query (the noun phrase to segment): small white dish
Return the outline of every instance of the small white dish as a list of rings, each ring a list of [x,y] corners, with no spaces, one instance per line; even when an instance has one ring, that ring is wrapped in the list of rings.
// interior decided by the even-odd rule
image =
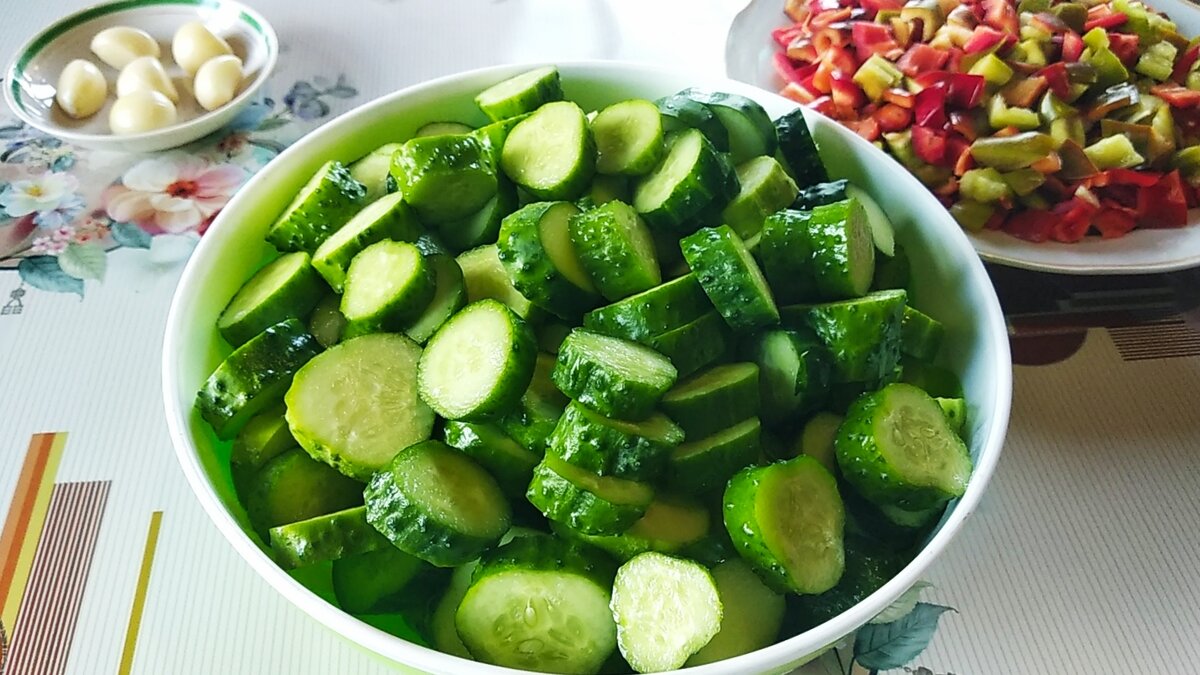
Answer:
[[[1114,275],[1164,273],[1200,266],[1200,209],[1191,209],[1188,227],[1173,229],[1138,229],[1121,238],[1106,240],[1092,236],[1079,243],[1067,244],[1053,242],[1031,243],[1002,232],[990,231],[966,234],[976,250],[985,261],[1013,267],[1054,273],[1086,275]],[[728,77],[777,93],[784,83],[774,70],[773,60],[778,48],[771,36],[771,30],[793,24],[783,11],[784,0],[751,0],[732,22],[725,46],[726,73]],[[1184,0],[1148,0],[1147,4],[1171,17],[1185,36],[1200,35],[1200,9]]]
[[[61,19],[34,36],[19,49],[5,72],[4,97],[10,109],[27,124],[74,145],[99,150],[134,152],[148,152],[181,146],[212,133],[232,120],[254,97],[275,67],[279,51],[278,38],[261,14],[233,0],[122,0],[89,7]],[[145,30],[159,43],[164,67],[181,95],[177,124],[148,132],[124,135],[110,133],[108,115],[115,98],[115,84],[119,72],[100,61],[90,50],[91,38],[102,29],[125,25]],[[235,54],[242,60],[245,77],[232,101],[211,112],[204,110],[191,94],[191,80],[170,57],[172,36],[186,22],[198,20],[229,43]],[[109,82],[110,95],[103,108],[88,118],[77,120],[68,116],[54,104],[55,88],[61,70],[76,57],[96,63]]]

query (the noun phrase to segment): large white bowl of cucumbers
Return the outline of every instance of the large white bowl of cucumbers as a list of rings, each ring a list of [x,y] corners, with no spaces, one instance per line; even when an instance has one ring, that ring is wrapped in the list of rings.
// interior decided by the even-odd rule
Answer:
[[[1004,323],[987,275],[957,224],[903,168],[845,129],[778,96],[736,83],[615,62],[491,68],[436,80],[385,97],[337,119],[284,152],[238,193],[206,234],[183,275],[170,313],[164,345],[164,396],[170,430],[189,483],[221,532],[260,575],[298,607],[345,638],[396,663],[431,672],[659,672],[694,667],[698,673],[782,672],[807,661],[879,613],[917,581],[975,509],[998,459],[1010,411],[1011,365]]]

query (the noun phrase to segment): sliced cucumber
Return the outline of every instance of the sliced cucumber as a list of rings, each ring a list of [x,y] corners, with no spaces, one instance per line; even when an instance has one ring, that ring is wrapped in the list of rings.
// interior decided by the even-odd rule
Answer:
[[[426,343],[441,326],[452,316],[465,306],[467,295],[462,271],[453,257],[442,253],[425,254],[425,259],[432,271],[434,280],[434,294],[420,315],[408,322],[403,329],[404,333],[420,344]]]
[[[581,209],[586,210],[617,200],[627,203],[631,201],[631,192],[628,178],[620,176],[598,174],[594,178],[586,193],[578,202]]]
[[[685,667],[692,667],[720,661],[749,653],[774,643],[782,626],[785,609],[784,597],[767,587],[745,562],[735,557],[712,567],[711,572],[723,609],[720,630],[707,645],[687,660]]]
[[[499,168],[502,149],[508,135],[516,125],[529,116],[528,113],[495,121],[470,133],[485,143],[489,150],[494,165]]]
[[[899,361],[902,318],[907,296],[904,290],[875,291],[863,298],[816,305],[787,307],[783,312],[785,325],[806,326],[814,331],[832,354],[836,379],[841,382],[879,382],[891,376]]]
[[[485,299],[494,299],[503,303],[524,319],[531,320],[535,319],[539,310],[513,286],[506,270],[500,259],[495,244],[476,248],[459,255],[456,260],[463,274],[468,303],[472,303]]]
[[[847,537],[845,544],[846,552],[846,561],[844,574],[835,587],[819,595],[802,595],[797,598],[794,606],[793,617],[798,632],[802,632],[826,622],[853,607],[880,588],[902,570],[907,560],[905,556],[882,548],[872,542],[859,537]]]
[[[429,437],[433,427],[434,413],[417,395],[417,363],[421,353],[420,347],[403,335],[381,333],[347,340],[323,353],[300,370],[286,396],[288,424],[294,437],[314,458],[329,464],[349,476],[365,481],[373,473],[385,467],[399,450]]]
[[[680,241],[683,254],[704,291],[730,327],[735,331],[747,331],[779,323],[779,312],[766,280],[757,264],[745,247],[740,237],[727,225],[714,228],[704,228]]]
[[[809,185],[799,190],[791,208],[797,210],[810,211],[817,206],[839,202],[847,199],[851,196],[848,191],[850,186],[848,180],[844,179],[837,180]]]
[[[668,471],[667,482],[674,489],[685,494],[699,494],[723,488],[730,477],[757,459],[761,450],[760,435],[761,426],[758,417],[752,417],[705,437],[696,438],[677,447],[671,455]]]
[[[733,162],[740,163],[753,157],[776,154],[777,137],[774,125],[763,107],[751,99],[736,94],[704,91],[692,87],[680,93],[705,105],[714,113],[719,121],[726,128],[729,144],[729,152]]]
[[[498,83],[479,93],[475,98],[476,105],[493,121],[497,121],[531,112],[549,102],[563,100],[563,94],[559,73],[555,67],[547,66],[531,70]]]
[[[615,534],[625,531],[644,515],[654,496],[654,489],[649,484],[608,476],[602,477],[574,466],[552,454],[548,454],[536,468],[526,496],[531,503],[549,519],[586,534]]]
[[[775,125],[779,146],[779,151],[799,186],[804,187],[829,181],[825,167],[804,117],[802,108],[797,108],[775,120]]]
[[[367,190],[365,186],[353,178],[349,170],[339,162],[331,161],[322,166],[271,226],[266,239],[280,251],[315,251],[322,242],[351,218],[367,202]]]
[[[744,239],[754,236],[761,231],[765,219],[770,215],[789,206],[797,195],[797,186],[774,158],[769,156],[757,156],[737,166],[736,170],[740,189],[722,212],[722,221],[728,225]]]
[[[581,211],[572,202],[537,202],[524,207],[503,219],[497,245],[499,257],[516,289],[533,303],[564,319],[574,319],[598,303],[596,290],[581,263],[568,232],[569,221]]]
[[[615,535],[587,535],[556,523],[551,523],[555,532],[566,538],[578,540],[606,551],[623,561],[648,551],[671,553],[683,551],[703,540],[709,535],[710,519],[709,512],[699,501],[677,496],[657,495],[647,508],[645,514],[626,531]]]
[[[819,412],[809,419],[805,425],[799,438],[799,453],[812,457],[820,462],[831,474],[835,475],[839,473],[835,451],[835,439],[844,417],[828,412]]]
[[[944,332],[944,328],[940,322],[911,307],[905,306],[903,313],[901,328],[901,343],[900,347],[902,354],[926,361],[933,360],[940,348]]]
[[[438,224],[465,218],[483,208],[497,193],[498,188],[496,170],[489,146],[474,134],[461,134],[421,137],[412,139],[403,144],[394,156],[391,173],[405,201],[416,210],[422,222],[428,224]]]
[[[609,608],[614,568],[602,555],[543,534],[515,539],[484,557],[457,611],[455,622],[459,635],[473,656],[484,663],[537,672],[597,674],[616,647],[616,626]]]
[[[729,150],[729,133],[725,126],[717,116],[714,110],[684,93],[683,92],[659,99],[656,103],[663,118],[662,123],[666,132],[694,129],[700,132],[717,151],[725,152]]]
[[[571,217],[569,224],[570,240],[584,270],[604,297],[610,301],[616,301],[659,285],[662,281],[651,233],[632,207],[620,201],[612,201]]]
[[[963,494],[972,470],[972,461],[966,446],[952,428],[938,403],[926,393],[911,385],[895,383],[862,397],[851,406],[836,439],[837,458],[844,477],[865,497],[874,503],[912,510],[928,509]]]
[[[934,399],[942,409],[952,429],[961,437],[965,428],[966,412],[966,405],[964,399],[960,398],[949,398],[939,397]]]
[[[650,481],[660,474],[672,449],[684,440],[684,432],[665,416],[656,413],[641,422],[633,423],[607,418],[592,411],[577,402],[573,402],[567,406],[550,439],[548,452],[570,464],[602,476],[614,476],[633,480]]]
[[[456,250],[462,251],[497,242],[503,219],[518,209],[518,200],[516,187],[506,178],[498,177],[497,194],[477,212],[463,219],[450,221],[438,224],[437,228],[445,242]]]
[[[591,123],[591,129],[597,145],[597,171],[602,174],[615,174],[636,176],[648,173],[658,164],[665,152],[662,118],[655,103],[640,99],[633,99],[613,104],[600,111]]]
[[[887,256],[893,256],[895,252],[895,242],[894,229],[890,220],[871,195],[854,185],[848,185],[847,194],[861,204],[864,210],[868,227],[877,250]]]
[[[770,215],[764,220],[759,244],[756,254],[761,262],[763,271],[777,297],[783,302],[797,302],[810,301],[818,298],[813,259],[813,243],[809,235],[812,225],[812,215],[810,211],[804,211],[784,209]]]
[[[509,528],[511,521],[511,509],[500,488],[492,476],[465,455],[437,441],[426,441],[407,447],[398,453],[387,469],[375,474],[364,491],[368,522],[399,549],[439,567],[460,565],[477,557],[482,551],[496,543]]]
[[[354,257],[347,271],[345,286],[340,308],[347,321],[347,332],[361,334],[378,330],[395,331],[422,313],[431,301],[435,292],[435,276],[431,266],[416,246],[410,243],[387,240],[371,244]]]
[[[934,397],[955,398],[962,398],[964,393],[961,381],[956,373],[942,366],[914,359],[908,359],[904,364],[900,380],[917,387]]]
[[[783,462],[745,469],[731,479],[724,495],[723,509],[726,528],[738,552],[750,563],[769,585],[777,590],[806,594],[822,593],[833,587],[841,577],[844,567],[843,532],[845,513],[835,479],[817,460],[805,455]]]
[[[543,454],[568,400],[554,385],[551,376],[555,363],[555,357],[546,353],[539,353],[535,361],[534,372],[529,386],[515,407],[497,419],[498,425],[517,442],[539,457]]]
[[[807,329],[791,330],[774,329],[760,333],[743,344],[741,356],[758,365],[761,409],[760,416],[770,425],[787,425],[802,415],[823,405],[828,396],[831,382],[832,358],[822,344]]]
[[[603,307],[592,311],[584,316],[583,325],[590,330],[615,337],[641,342],[689,324],[712,311],[713,307],[695,275],[689,274]]]
[[[811,212],[808,235],[812,246],[812,272],[817,291],[822,298],[832,300],[860,297],[869,291],[874,276],[875,248],[862,203],[852,198],[844,201],[815,207]]]
[[[759,411],[759,369],[755,363],[742,362],[715,366],[679,383],[664,395],[661,404],[663,411],[683,429],[689,440],[699,440],[715,432],[757,415]]]
[[[365,187],[366,191],[365,203],[372,203],[387,194],[395,192],[395,182],[390,173],[393,156],[401,143],[389,143],[380,147],[356,161],[349,166],[350,175]]]
[[[299,568],[381,549],[390,545],[366,520],[366,506],[357,506],[350,508],[271,528],[269,537],[274,560],[285,569]]]
[[[560,321],[550,320],[535,328],[538,339],[539,349],[544,352],[549,354],[556,355],[562,342],[572,329],[570,325]]]
[[[197,395],[195,405],[200,414],[212,427],[218,438],[225,440],[233,438],[250,418],[278,402],[290,385],[295,374],[306,363],[321,352],[321,346],[312,335],[306,332],[299,320],[292,318],[271,326],[239,347],[224,360],[204,383]]]
[[[230,459],[231,463],[254,469],[258,468],[283,452],[297,445],[291,435],[284,417],[285,407],[279,404],[251,418],[239,432],[232,445]]]
[[[443,435],[446,444],[457,449],[473,459],[490,472],[507,495],[522,499],[532,477],[533,469],[540,461],[541,457],[522,446],[493,424],[464,422],[449,420],[444,424]]]
[[[462,123],[450,121],[434,121],[426,124],[420,127],[413,135],[414,138],[421,137],[447,135],[458,135],[470,133],[475,130],[470,126]]]
[[[577,104],[567,101],[556,101],[542,106],[511,130],[502,148],[500,166],[511,180],[540,199],[547,200],[574,200],[582,195],[595,172],[596,147],[583,112]]]
[[[283,255],[262,268],[238,290],[217,320],[217,327],[223,338],[234,347],[240,346],[269,327],[286,319],[303,317],[316,305],[327,291],[314,270],[308,253],[300,251]]]
[[[651,414],[661,397],[675,382],[678,372],[667,358],[649,348],[633,342],[576,328],[561,345],[552,380],[563,393],[605,416],[631,420],[645,419]]]
[[[700,131],[691,129],[681,132],[672,138],[665,157],[652,172],[640,178],[634,189],[633,206],[652,228],[664,228],[672,230],[689,230],[685,225],[693,221],[715,202],[725,192],[727,179],[717,152]]]
[[[927,536],[930,527],[945,511],[945,503],[928,510],[913,511],[903,510],[893,506],[887,507],[888,513],[881,507],[868,501],[851,485],[844,480],[840,486],[846,510],[846,533],[856,538],[868,540],[879,547],[898,552],[915,551],[915,545]]]
[[[301,449],[293,447],[267,462],[240,486],[247,514],[256,529],[263,532],[273,527],[314,517],[362,504],[362,484],[341,475],[326,465],[312,460]]]
[[[333,293],[328,293],[315,306],[308,319],[308,330],[315,337],[322,347],[329,348],[340,341],[347,321],[340,311],[340,295]]]
[[[471,584],[471,579],[478,566],[478,561],[469,561],[453,569],[448,587],[435,607],[430,626],[432,646],[440,652],[466,659],[473,658],[459,636],[455,623],[456,613]]]
[[[613,586],[611,606],[617,629],[617,640],[621,653],[632,668],[640,674],[678,669],[719,632],[723,616],[723,607],[715,582],[707,569],[698,563],[654,552],[647,552],[634,557],[619,568]]]
[[[669,358],[681,377],[687,376],[722,359],[727,353],[732,337],[724,320],[718,312],[712,311],[697,319],[680,327],[642,341],[645,345]]]
[[[398,192],[381,197],[372,202],[324,241],[313,255],[312,265],[335,291],[342,292],[347,271],[353,258],[370,245],[386,239],[409,242],[415,241],[421,235],[421,226]]]
[[[469,419],[504,411],[514,405],[530,384],[537,354],[536,341],[531,328],[509,308],[498,301],[489,299],[473,303],[456,314],[440,328],[430,340],[421,356],[418,371],[418,389],[423,400],[440,415],[449,419]]]
[[[332,567],[332,581],[335,596],[340,607],[346,612],[360,614],[379,610],[391,598],[405,591],[406,587],[431,569],[427,563],[396,548],[389,544],[379,549],[357,555],[347,556],[334,560]]]

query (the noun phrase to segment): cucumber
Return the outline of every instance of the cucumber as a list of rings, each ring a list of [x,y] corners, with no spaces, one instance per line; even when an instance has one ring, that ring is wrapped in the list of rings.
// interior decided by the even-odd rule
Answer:
[[[412,206],[424,224],[433,225],[465,218],[483,208],[497,193],[498,187],[496,170],[489,146],[474,134],[459,134],[413,138],[403,144],[394,155],[391,173],[405,202]]]
[[[619,567],[613,585],[611,607],[617,630],[617,643],[622,654],[633,669],[641,674],[678,669],[719,632],[723,617],[723,608],[715,582],[707,569],[698,563],[654,552],[647,552],[634,557]]]
[[[755,363],[743,362],[715,366],[679,383],[664,395],[661,404],[663,411],[682,428],[689,440],[701,439],[720,430],[757,415],[759,411],[759,369]]]
[[[773,291],[782,302],[799,302],[810,301],[820,298],[817,289],[813,259],[813,243],[809,235],[812,225],[812,215],[810,211],[803,211],[784,209],[768,216],[763,222],[759,244],[756,254],[761,262],[763,271]]]
[[[516,289],[533,303],[564,319],[573,319],[596,305],[599,299],[571,241],[568,229],[569,222],[580,210],[571,202],[537,202],[526,206],[504,218],[497,243],[498,255]]]
[[[413,242],[421,235],[421,226],[398,192],[378,198],[369,204],[323,242],[317,249],[312,258],[312,265],[335,291],[342,292],[347,271],[353,258],[369,246],[383,240]]]
[[[829,181],[825,167],[804,117],[802,109],[797,108],[775,120],[779,151],[799,187],[804,187]]]
[[[961,398],[964,394],[961,382],[958,375],[944,367],[918,360],[908,359],[904,365],[900,381],[916,386],[934,397],[953,398]]]
[[[283,255],[262,268],[242,286],[230,301],[217,320],[217,327],[223,338],[234,347],[240,346],[269,327],[286,319],[304,317],[320,300],[326,291],[313,268],[309,254],[298,251]]]
[[[441,326],[466,305],[467,294],[462,270],[453,257],[443,253],[425,254],[426,262],[432,271],[434,282],[433,296],[419,316],[406,323],[403,328],[403,333],[419,344],[425,344]]]
[[[540,461],[541,457],[522,446],[503,432],[499,427],[488,423],[474,423],[449,420],[444,424],[443,435],[445,443],[473,459],[490,472],[506,495],[522,498],[532,477],[533,469]]]
[[[202,418],[212,427],[217,437],[223,440],[232,439],[250,418],[278,402],[290,385],[295,374],[304,365],[321,352],[321,346],[312,335],[306,332],[299,320],[291,318],[269,327],[233,351],[206,380],[197,394],[195,405]]]
[[[341,475],[329,467],[310,458],[301,449],[293,447],[264,463],[241,487],[245,507],[251,522],[258,531],[264,532],[272,527],[302,520],[362,504],[362,484]]]
[[[893,256],[877,257],[875,274],[872,284],[872,290],[901,289],[908,288],[910,281],[910,263],[906,253],[900,245],[896,243]]]
[[[299,251],[314,252],[325,239],[350,219],[367,201],[367,188],[355,179],[341,162],[329,161],[321,167],[268,230],[267,241],[281,251]]]
[[[364,492],[367,520],[397,548],[438,567],[450,567],[468,562],[498,541],[511,525],[511,509],[494,478],[467,456],[437,441],[424,441],[401,450],[386,469],[374,474]]]
[[[538,339],[539,349],[544,352],[553,355],[557,355],[560,345],[573,328],[569,325],[560,321],[549,320],[534,329]]]
[[[419,397],[417,391],[417,363],[421,353],[420,347],[403,335],[381,333],[347,340],[316,357],[298,372],[285,398],[287,406],[286,418],[293,436],[311,456],[332,466],[348,476],[364,480],[387,465],[398,450],[430,437],[434,420],[434,413]]]
[[[821,463],[831,474],[835,475],[839,473],[835,452],[835,440],[841,424],[844,418],[836,414],[822,411],[811,417],[805,425],[798,440],[799,450],[798,454],[802,454],[812,457]]]
[[[770,215],[789,206],[796,196],[797,187],[779,163],[771,156],[757,156],[737,166],[736,173],[740,190],[725,207],[721,214],[722,220],[744,239],[751,237],[761,231],[765,219]]]
[[[586,329],[615,337],[641,342],[689,324],[712,311],[713,307],[694,274],[689,274],[603,307],[592,311],[584,316],[583,324]]]
[[[817,206],[829,204],[845,200],[851,196],[848,191],[850,184],[845,178],[831,181],[813,184],[800,189],[791,206],[793,210],[810,211]]]
[[[605,204],[572,216],[569,222],[570,239],[582,267],[602,296],[611,302],[645,291],[660,284],[662,280],[651,233],[632,207],[620,201],[611,201]]]
[[[435,607],[430,626],[432,646],[440,652],[465,659],[473,658],[459,636],[455,623],[455,615],[471,584],[471,579],[478,565],[477,561],[469,561],[455,568],[451,574],[450,583]]]
[[[876,249],[887,257],[895,254],[895,242],[894,229],[890,220],[874,199],[867,192],[856,186],[850,184],[847,188],[847,194],[861,204],[866,216],[866,222]]]
[[[292,437],[284,417],[285,409],[283,405],[277,405],[251,418],[240,431],[232,444],[230,461],[234,464],[256,469],[285,451],[296,446],[296,442]]]
[[[801,416],[822,406],[828,398],[832,376],[832,358],[821,342],[806,329],[796,330],[773,329],[757,334],[742,345],[741,356],[759,367],[760,416],[769,425],[787,425]]]
[[[725,321],[717,311],[710,311],[694,321],[680,327],[642,341],[647,346],[668,358],[676,368],[680,377],[685,377],[720,360],[725,356],[732,339]]]
[[[544,454],[551,436],[569,400],[555,386],[551,378],[555,362],[555,356],[541,352],[536,357],[533,376],[529,385],[516,406],[496,420],[501,429],[519,444],[539,457]]]
[[[902,354],[924,361],[930,361],[936,356],[940,348],[944,333],[944,329],[941,323],[916,309],[906,306],[903,311],[901,329],[901,340],[900,349]]]
[[[525,72],[496,84],[481,92],[475,98],[475,103],[491,120],[497,121],[531,112],[549,102],[563,100],[563,94],[559,73],[554,66],[545,66]]]
[[[586,534],[616,534],[626,530],[644,515],[654,496],[654,489],[649,484],[608,476],[603,477],[573,466],[549,452],[536,469],[525,497],[549,519]]]
[[[424,230],[413,242],[423,255],[429,256],[437,254],[453,255],[453,253],[445,244],[439,235]]]
[[[902,290],[875,291],[862,298],[816,305],[786,307],[783,312],[784,325],[805,326],[813,330],[831,353],[835,372],[835,379],[840,382],[879,382],[891,376],[899,361],[902,317],[908,294]]]
[[[972,470],[972,462],[966,446],[952,428],[938,403],[926,393],[911,385],[895,383],[864,396],[852,405],[838,433],[836,447],[838,463],[846,480],[871,502],[915,511],[932,508],[963,494]]]
[[[666,357],[640,344],[576,328],[564,341],[560,348],[552,379],[561,392],[603,415],[630,420],[644,419],[652,413],[660,398],[676,382],[677,370]]]
[[[664,415],[656,413],[641,422],[633,423],[607,418],[592,411],[577,402],[573,402],[566,407],[549,441],[548,452],[568,463],[596,474],[645,481],[654,480],[661,472],[671,451],[684,440],[684,432]]]
[[[684,93],[683,92],[659,99],[656,104],[662,116],[662,123],[666,133],[689,129],[694,129],[700,132],[717,151],[725,152],[729,150],[729,133],[725,126],[717,116],[714,110]]]
[[[691,231],[686,225],[699,216],[725,193],[727,179],[717,152],[700,131],[690,129],[678,133],[670,141],[666,156],[652,172],[640,178],[634,188],[633,205],[649,226],[676,231]]]
[[[460,254],[456,260],[463,274],[468,303],[472,303],[485,299],[494,299],[503,303],[524,319],[531,320],[536,318],[538,311],[513,285],[504,266],[499,259],[498,250],[495,244],[476,248]]]
[[[723,488],[730,477],[757,459],[761,450],[760,435],[761,426],[758,417],[751,417],[706,437],[697,437],[677,447],[671,455],[666,482],[675,490],[685,494],[699,494]]]
[[[937,520],[945,509],[944,504],[932,509],[917,511],[902,510],[895,507],[888,507],[888,513],[859,494],[855,488],[843,479],[840,488],[846,511],[846,533],[856,538],[868,540],[880,548],[898,552],[915,551],[915,546],[927,536],[930,525]]]
[[[406,587],[432,568],[427,563],[394,547],[390,543],[380,549],[356,555],[342,557],[332,562],[332,585],[337,603],[346,613],[361,614],[376,611],[387,604],[390,599],[405,591]]]
[[[966,408],[965,401],[961,398],[949,398],[939,397],[934,399],[942,409],[952,429],[961,437],[965,428]]]
[[[767,587],[745,562],[735,557],[714,566],[711,571],[723,610],[720,631],[700,650],[687,660],[685,667],[698,666],[740,656],[775,643],[782,624],[786,607],[784,597]]]
[[[634,176],[643,175],[653,170],[665,153],[664,136],[662,118],[656,105],[648,100],[634,99],[612,104],[599,112],[590,124],[597,148],[596,170],[602,174],[614,174]]]
[[[834,300],[860,297],[867,293],[874,278],[875,249],[862,203],[852,198],[841,202],[815,207],[810,214],[808,235],[812,248],[812,272],[817,292],[823,299]]]
[[[372,203],[387,194],[395,192],[395,182],[390,173],[392,158],[396,150],[400,147],[401,143],[388,143],[380,147],[356,161],[349,166],[350,175],[356,180],[363,185],[366,190],[365,203]]]
[[[508,134],[501,152],[500,167],[512,181],[542,200],[575,200],[583,194],[595,172],[596,147],[583,112],[577,104],[567,101],[557,101],[543,105],[527,118],[518,123]]]
[[[623,561],[647,551],[674,553],[683,551],[703,540],[709,535],[710,518],[708,510],[698,501],[678,496],[656,495],[643,516],[624,532],[614,535],[590,535],[575,531],[558,523],[552,523],[552,529],[561,536],[568,539],[574,539],[603,550]]]
[[[713,111],[718,120],[727,131],[730,155],[733,162],[740,163],[757,156],[766,155],[774,155],[777,147],[777,137],[774,125],[763,107],[749,98],[735,94],[705,91],[693,88],[689,88],[680,93],[685,96],[703,104]]]
[[[329,348],[340,341],[346,325],[345,317],[340,313],[340,295],[333,293],[328,293],[315,306],[308,319],[308,329],[322,347]]]
[[[529,113],[503,119],[481,127],[470,133],[482,141],[488,148],[493,164],[499,168],[502,149],[508,135],[516,125],[529,116]]]
[[[745,247],[741,239],[730,227],[724,225],[716,228],[705,228],[682,239],[680,243],[684,256],[704,291],[730,327],[735,331],[748,331],[779,323],[779,312],[766,280],[757,264]]]
[[[504,411],[514,405],[530,384],[536,360],[536,341],[531,328],[509,308],[498,301],[489,299],[473,303],[456,314],[440,328],[430,340],[421,356],[417,376],[418,389],[423,400],[438,414],[449,419],[469,419]]]
[[[726,528],[736,549],[775,591],[805,594],[823,593],[835,585],[843,573],[844,565],[843,533],[845,512],[835,479],[817,460],[805,455],[787,461],[742,470],[730,480],[724,494],[723,511]]]
[[[347,271],[340,309],[347,321],[347,334],[361,334],[380,330],[389,331],[396,330],[421,314],[429,304],[435,292],[435,275],[430,265],[417,247],[411,243],[386,240],[371,244],[354,257]]]
[[[936,523],[945,511],[945,505],[941,504],[927,509],[914,511],[889,505],[881,505],[877,507],[885,518],[895,525],[902,527],[924,530]]]
[[[456,612],[455,624],[464,644],[477,660],[495,665],[535,672],[597,674],[616,647],[616,626],[609,608],[614,573],[612,564],[600,554],[545,535],[517,538],[483,557],[471,584]]]
[[[902,570],[906,562],[905,556],[885,549],[860,537],[847,537],[845,544],[846,552],[846,561],[844,574],[835,587],[821,594],[796,596],[791,613],[791,621],[797,624],[796,632],[802,632],[826,622],[850,609],[880,588]]]
[[[437,230],[448,245],[459,251],[464,251],[483,245],[495,243],[499,235],[503,219],[518,209],[518,200],[516,187],[506,178],[498,177],[497,194],[477,212],[463,219],[445,222],[437,224]]]
[[[597,174],[586,192],[577,203],[581,209],[586,210],[600,206],[615,200],[629,203],[631,199],[631,192],[628,179],[621,176]]]
[[[413,138],[421,137],[447,135],[458,135],[470,133],[475,130],[470,126],[462,123],[450,121],[437,121],[424,124],[413,134]]]
[[[285,569],[294,569],[382,549],[389,546],[388,541],[369,525],[366,518],[366,506],[357,506],[350,508],[271,528],[269,536],[273,558]]]

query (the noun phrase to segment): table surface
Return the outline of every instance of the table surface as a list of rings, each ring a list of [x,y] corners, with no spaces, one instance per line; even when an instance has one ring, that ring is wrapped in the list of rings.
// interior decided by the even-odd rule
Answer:
[[[230,129],[182,151],[144,156],[99,153],[63,146],[0,113],[0,507],[0,667],[6,673],[262,673],[395,672],[337,638],[279,597],[238,558],[203,514],[177,467],[161,411],[160,348],[165,315],[183,264],[208,220],[243,180],[296,138],[339,113],[395,89],[438,75],[503,62],[602,58],[651,61],[709,73],[722,73],[723,35],[738,5],[717,0],[565,3],[557,0],[498,0],[446,3],[364,0],[337,3],[261,0],[251,3],[273,23],[281,38],[283,56],[263,98]],[[1200,386],[1196,273],[1115,279],[1079,279],[992,269],[1010,323],[1016,362],[1012,422],[1002,462],[979,512],[928,575],[922,601],[952,608],[936,624],[914,617],[898,644],[895,673],[1194,673],[1200,660],[1200,536],[1200,419],[1194,397]],[[15,45],[80,1],[8,5],[0,45]],[[804,673],[861,672],[849,640]],[[191,191],[168,198],[162,193],[183,182]]]

